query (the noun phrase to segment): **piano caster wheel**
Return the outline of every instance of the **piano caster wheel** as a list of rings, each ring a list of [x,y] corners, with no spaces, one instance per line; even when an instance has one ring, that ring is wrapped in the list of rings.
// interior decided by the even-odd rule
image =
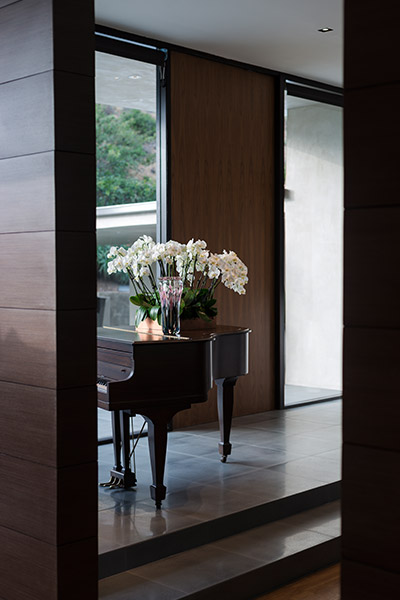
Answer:
[[[221,462],[224,463],[226,463],[227,459],[227,456],[222,456],[221,458]]]

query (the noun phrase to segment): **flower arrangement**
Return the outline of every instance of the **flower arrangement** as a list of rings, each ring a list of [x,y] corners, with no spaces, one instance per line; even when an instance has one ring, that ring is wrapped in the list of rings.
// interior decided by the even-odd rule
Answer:
[[[154,269],[158,264],[160,277],[182,277],[183,286],[180,313],[181,320],[199,318],[210,322],[217,314],[214,295],[217,286],[221,283],[239,294],[246,294],[245,286],[248,281],[246,266],[233,251],[216,254],[210,252],[205,241],[192,239],[186,245],[172,240],[165,243],[155,243],[151,237],[143,235],[127,249],[120,247],[111,247],[108,255],[109,261],[107,270],[108,274],[123,272],[128,274],[136,294],[130,297],[130,301],[138,307],[135,319],[135,326],[148,317],[161,323],[160,298]]]

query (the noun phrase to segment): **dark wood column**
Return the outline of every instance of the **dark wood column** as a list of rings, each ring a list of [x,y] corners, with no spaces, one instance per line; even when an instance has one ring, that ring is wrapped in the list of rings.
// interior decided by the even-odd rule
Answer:
[[[249,268],[249,281],[247,295],[240,296],[221,286],[218,290],[218,323],[251,327],[253,331],[250,337],[250,374],[240,379],[235,388],[235,415],[260,412],[274,408],[274,240],[274,79],[266,75],[173,51],[171,55],[171,203],[172,238],[185,243],[192,237],[206,240],[210,249],[214,252],[234,250]],[[174,420],[175,427],[216,420],[216,391],[214,387],[209,403],[193,406],[190,411],[176,416]]]
[[[400,97],[400,67],[398,59],[398,3],[394,0],[355,2],[345,2],[345,293],[344,398],[343,499],[343,569],[342,600],[389,600],[398,598],[400,586],[399,536],[400,532],[399,516],[400,496],[398,481],[400,469],[400,377],[400,312],[399,308],[400,214],[398,150],[400,131],[398,108]]]
[[[95,350],[96,295],[95,288],[95,178],[93,0],[24,0],[14,1],[0,0],[0,269],[2,282],[0,292],[0,597],[6,600],[29,598],[33,600],[97,598],[97,508]]]

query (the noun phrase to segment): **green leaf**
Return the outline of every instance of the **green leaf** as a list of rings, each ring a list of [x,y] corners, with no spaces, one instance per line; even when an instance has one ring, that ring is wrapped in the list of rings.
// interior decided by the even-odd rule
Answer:
[[[136,310],[135,321],[135,326],[137,327],[148,315],[148,310],[143,307],[139,307],[137,311]]]
[[[129,298],[131,303],[137,306],[141,306],[141,302],[138,297],[139,296],[130,296],[130,298]]]
[[[155,321],[157,318],[159,310],[159,306],[153,306],[149,311],[149,315],[152,320]]]

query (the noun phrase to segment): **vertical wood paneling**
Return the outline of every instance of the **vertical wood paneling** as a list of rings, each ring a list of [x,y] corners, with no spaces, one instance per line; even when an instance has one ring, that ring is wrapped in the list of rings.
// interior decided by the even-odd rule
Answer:
[[[249,282],[246,296],[240,296],[221,286],[218,292],[218,323],[252,327],[253,332],[250,337],[250,374],[237,383],[235,394],[235,414],[248,414],[274,408],[273,344],[274,294],[273,269],[274,252],[273,208],[274,200],[274,145],[273,104],[274,82],[271,77],[179,53],[171,54],[171,208],[172,238],[182,242],[195,238],[205,239],[211,251],[234,250],[249,268]],[[216,420],[215,405],[213,401],[176,416],[174,423],[179,426],[195,422]]]
[[[93,1],[21,0],[11,4],[0,2],[0,100],[2,111],[0,122],[0,270],[2,274],[0,297],[0,466],[2,484],[0,494],[0,598],[54,600],[74,597],[97,598],[97,552],[96,375],[95,200]],[[80,484],[86,489],[83,498],[76,490]]]
[[[400,530],[398,513],[399,499],[397,482],[400,460],[398,425],[400,418],[398,363],[399,312],[397,299],[400,286],[399,261],[399,210],[397,154],[396,140],[400,132],[400,118],[391,109],[399,95],[399,67],[397,57],[397,3],[392,0],[368,0],[361,5],[348,0],[345,4],[345,206],[346,213],[345,242],[345,280],[344,411],[343,481],[342,488],[343,531],[342,536],[343,562],[342,600],[364,600],[397,598],[400,572],[398,546]]]

